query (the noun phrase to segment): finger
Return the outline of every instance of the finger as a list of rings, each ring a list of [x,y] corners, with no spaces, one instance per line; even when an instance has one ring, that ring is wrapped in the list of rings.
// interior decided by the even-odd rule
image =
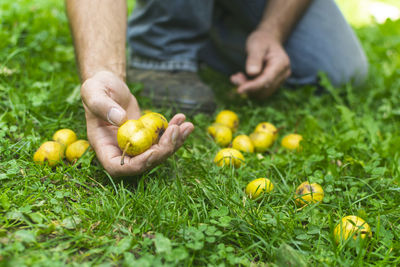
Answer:
[[[165,133],[160,139],[157,149],[159,149],[161,156],[162,154],[161,158],[164,156],[168,156],[172,154],[174,150],[175,146],[177,142],[180,137],[180,127],[176,125],[170,125],[167,129]]]
[[[238,89],[238,93],[246,93],[258,91],[265,88],[269,88],[273,85],[277,85],[277,79],[279,79],[282,73],[285,73],[288,69],[287,65],[283,64],[279,61],[270,61],[264,69],[264,71],[259,76],[252,80],[247,81],[246,83],[241,85]]]
[[[99,79],[104,85],[106,89],[105,91],[106,95],[120,104],[121,108],[125,109],[126,113],[126,119],[138,119],[141,115],[140,108],[136,99],[130,92],[128,87],[123,80],[117,77],[112,73],[107,71],[101,71],[96,74],[96,79]]]
[[[152,166],[156,165],[162,162],[174,153],[176,144],[177,144],[180,135],[179,126],[175,125],[172,125],[168,127],[166,131],[161,138],[158,144],[157,144],[153,146],[148,150],[153,151],[152,156],[147,160],[146,165],[148,168]]]
[[[143,153],[139,155],[133,157],[125,156],[124,163],[125,164],[121,165],[121,153],[119,150],[119,155],[101,163],[110,174],[111,176],[116,177],[122,176],[137,175],[142,173],[148,169],[152,165],[148,165],[147,162],[151,161],[153,156],[154,152],[153,150],[148,150]]]
[[[231,75],[230,80],[232,83],[238,86],[246,82],[247,81],[247,77],[241,72],[238,72],[238,73]]]
[[[141,116],[141,112],[140,108],[136,99],[133,95],[130,95],[131,100],[130,101],[128,106],[126,109],[126,114],[127,119],[139,119]]]
[[[280,75],[271,86],[262,90],[256,92],[252,94],[252,97],[256,97],[260,99],[264,99],[270,96],[274,93],[276,89],[278,89],[281,85],[290,75],[290,70],[288,70],[280,74]]]
[[[177,142],[175,146],[175,151],[177,151],[183,144],[188,137],[193,131],[194,130],[194,126],[193,124],[189,122],[184,122],[180,127],[180,134]]]
[[[263,45],[263,44],[256,40],[251,42],[250,42],[247,47],[246,71],[248,75],[252,76],[257,75],[262,71],[263,66],[265,58],[265,55],[267,51],[267,47]]]
[[[124,109],[117,103],[107,94],[107,90],[102,83],[94,79],[87,79],[83,84],[81,89],[81,93],[82,99],[87,108],[95,115],[100,118],[111,123],[112,124],[118,126],[122,124],[126,119],[127,115]]]
[[[163,135],[158,144],[152,148],[153,150],[152,157],[147,160],[146,164],[148,168],[156,165],[160,163],[166,159],[181,147],[184,142],[190,134],[194,129],[194,125],[189,122],[185,122],[179,127],[173,126],[177,128],[169,127],[168,132]]]
[[[186,118],[184,114],[180,113],[177,114],[170,120],[169,125],[180,125],[184,122]]]

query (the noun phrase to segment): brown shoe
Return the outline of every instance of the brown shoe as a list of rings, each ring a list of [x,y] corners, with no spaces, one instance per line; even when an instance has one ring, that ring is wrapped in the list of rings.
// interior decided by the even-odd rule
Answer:
[[[215,110],[216,106],[214,94],[210,87],[203,83],[195,72],[181,71],[172,71],[148,70],[133,68],[128,68],[127,77],[128,82],[141,83],[144,85],[141,95],[148,97],[152,100],[153,105],[160,107],[167,107],[171,108],[176,112],[182,112],[187,114],[204,113],[212,114]]]

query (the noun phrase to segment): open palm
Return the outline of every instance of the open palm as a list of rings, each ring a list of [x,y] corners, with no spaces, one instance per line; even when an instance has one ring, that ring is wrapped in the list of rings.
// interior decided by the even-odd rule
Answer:
[[[125,83],[116,76],[108,72],[101,72],[86,81],[82,86],[81,93],[86,113],[87,131],[89,141],[103,167],[114,177],[139,174],[153,167],[163,161],[180,147],[194,128],[193,124],[189,122],[185,122],[185,116],[182,114],[175,115],[171,120],[168,127],[160,139],[159,143],[154,145],[145,152],[134,157],[125,156],[124,165],[120,165],[122,152],[117,143],[117,131],[119,126],[128,119],[138,119],[140,116],[140,109],[135,97],[130,92]],[[114,113],[110,115],[112,108]]]

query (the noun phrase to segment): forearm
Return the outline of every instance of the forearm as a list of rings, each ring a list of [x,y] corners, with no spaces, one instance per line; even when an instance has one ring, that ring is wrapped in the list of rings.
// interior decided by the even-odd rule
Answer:
[[[126,56],[125,52],[127,15],[126,0],[66,0],[66,8],[70,23],[71,30],[75,47],[77,61],[82,81],[92,76],[97,72],[103,70],[111,71],[125,81],[126,69]]]
[[[269,0],[264,12],[262,19],[259,25],[258,24],[258,29],[266,30],[277,37],[282,43],[286,40],[295,24],[300,18],[307,8],[312,1],[313,0]]]

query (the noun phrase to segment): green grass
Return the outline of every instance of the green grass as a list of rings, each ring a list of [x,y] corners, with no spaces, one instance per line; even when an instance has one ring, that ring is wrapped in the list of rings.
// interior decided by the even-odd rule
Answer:
[[[265,266],[272,265],[285,266],[289,260],[296,266],[315,266],[400,265],[400,153],[400,78],[400,21],[365,25],[356,29],[371,63],[369,80],[364,87],[331,88],[326,82],[329,92],[315,97],[315,89],[283,90],[263,104],[242,100],[220,103],[219,109],[228,108],[238,112],[241,122],[238,133],[250,133],[259,121],[270,121],[282,128],[278,141],[287,133],[296,131],[305,137],[304,148],[300,153],[285,152],[277,142],[261,160],[255,155],[246,155],[246,165],[238,170],[217,168],[211,160],[219,149],[206,134],[206,128],[214,119],[200,114],[192,119],[197,128],[184,147],[166,162],[144,175],[118,180],[111,179],[98,162],[93,152],[87,153],[78,165],[62,164],[53,169],[32,163],[32,155],[41,143],[49,139],[56,130],[63,127],[74,129],[80,138],[86,138],[85,119],[79,96],[79,83],[67,21],[61,1],[8,1],[0,1],[0,266],[64,266],[115,265],[120,266],[197,265],[242,265]],[[364,218],[372,228],[373,237],[365,242],[351,242],[344,245],[336,245],[331,234],[340,217],[351,214]],[[295,187],[305,180],[320,183],[326,192],[323,203],[297,210],[293,198]],[[270,178],[275,186],[274,191],[259,202],[247,200],[243,189],[250,180],[264,176]],[[205,72],[204,77],[219,91],[231,89],[224,78],[212,72]],[[169,110],[160,110],[168,116],[172,115]]]

